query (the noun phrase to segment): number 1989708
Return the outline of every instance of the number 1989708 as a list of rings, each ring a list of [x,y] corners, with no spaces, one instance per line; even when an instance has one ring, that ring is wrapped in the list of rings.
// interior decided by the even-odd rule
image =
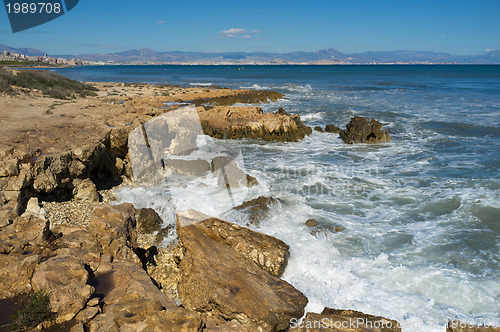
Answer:
[[[45,13],[50,14],[54,13],[57,14],[61,13],[62,9],[60,3],[46,3],[42,2],[34,3],[35,2],[29,3],[19,3],[7,3],[6,6],[8,14],[14,13],[15,14],[36,14],[36,13],[40,14]]]

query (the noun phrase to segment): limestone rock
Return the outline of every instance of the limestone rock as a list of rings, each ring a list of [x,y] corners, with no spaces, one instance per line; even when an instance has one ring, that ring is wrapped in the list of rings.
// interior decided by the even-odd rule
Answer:
[[[207,110],[202,107],[198,107],[198,112],[204,133],[215,138],[226,139],[238,139],[243,138],[262,139],[268,141],[277,141],[281,142],[290,141],[297,141],[312,133],[312,128],[305,126],[298,115],[294,115],[271,113],[264,113],[261,108],[254,106],[241,106],[237,107],[217,106]]]
[[[332,124],[328,125],[326,125],[325,130],[325,132],[330,133],[340,133],[341,129],[338,127]]]
[[[385,143],[390,142],[391,138],[387,129],[382,129],[382,124],[372,118],[370,122],[365,117],[354,116],[351,120],[346,126],[345,130],[340,131],[340,136],[342,140],[346,143],[350,144],[355,143],[365,143],[369,144],[380,143]]]
[[[111,256],[112,259],[121,259],[127,261],[134,262],[140,266],[142,265],[137,256],[134,252],[137,248],[137,234],[135,228],[136,224],[135,215],[135,210],[132,204],[124,204],[112,206],[109,205],[100,206],[95,209],[93,213],[93,218],[87,229],[90,234],[96,237],[102,248],[103,252]]]
[[[87,284],[89,278],[89,274],[81,260],[73,256],[60,256],[53,257],[42,263],[37,267],[33,275],[32,284],[35,291],[41,290],[48,291],[50,296],[50,309],[57,314],[57,322],[64,322],[73,319],[78,312],[85,307],[86,303],[93,293],[94,288]]]
[[[340,310],[325,308],[321,314],[313,313],[307,313],[302,323],[292,324],[290,331],[317,332],[337,331],[344,332],[401,332],[401,327],[397,321],[388,319],[382,317],[365,314],[361,312],[349,310]]]
[[[150,234],[156,231],[160,231],[163,221],[159,215],[158,215],[154,209],[150,208],[141,208],[139,212],[137,219],[137,225],[138,231],[146,234]]]
[[[22,255],[12,255],[0,254],[0,299],[11,298],[24,293],[29,293],[31,290],[31,279],[35,269],[40,262],[40,255],[30,255],[26,256]]]
[[[134,264],[123,261],[112,262],[112,269],[106,273],[107,283],[110,289],[105,290],[103,298],[103,312],[88,323],[89,331],[136,331],[140,330],[147,331],[201,331],[202,322],[198,314],[176,306],[155,286],[146,272]],[[96,280],[103,277],[96,275]],[[96,292],[100,292],[99,285]],[[98,285],[102,282],[97,281]]]
[[[236,250],[246,258],[253,261],[266,271],[277,277],[281,276],[286,266],[289,254],[289,246],[282,241],[271,236],[253,231],[230,222],[225,221],[215,218],[210,218],[192,225],[202,231],[205,235],[219,243],[226,245]],[[182,213],[178,213],[178,218],[182,219]]]
[[[99,195],[97,191],[97,189],[94,183],[89,179],[85,179],[76,187],[76,191],[75,200],[79,201],[83,201],[93,203],[98,203],[99,201]]]
[[[209,236],[209,232],[203,225],[189,224],[185,226],[178,225],[179,243],[183,250],[183,257],[179,264],[181,279],[178,289],[184,307],[189,309],[230,320],[234,319],[248,330],[274,331],[287,329],[291,318],[298,318],[302,316],[307,300],[304,295],[287,283],[265,271],[253,261],[248,259],[235,249],[222,242],[218,242]],[[216,238],[221,235],[211,234]]]
[[[86,229],[76,229],[64,234],[59,238],[55,242],[57,248],[56,253],[59,255],[74,256],[79,258],[95,272],[99,266],[101,257],[100,245],[96,238],[90,234]]]
[[[242,204],[233,208],[236,210],[240,210],[245,212],[249,214],[249,219],[252,224],[259,224],[262,219],[266,218],[267,215],[271,206],[282,202],[282,200],[271,197],[267,197],[261,196],[259,197],[242,203]]]

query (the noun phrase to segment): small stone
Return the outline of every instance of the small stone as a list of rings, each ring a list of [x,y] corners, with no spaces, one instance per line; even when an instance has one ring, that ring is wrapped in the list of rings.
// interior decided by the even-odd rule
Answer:
[[[76,315],[75,320],[80,323],[86,324],[96,316],[99,314],[99,308],[95,307],[89,307],[81,311]]]
[[[317,221],[314,219],[308,219],[305,224],[307,225],[305,226],[312,227],[313,227],[317,225]]]
[[[96,297],[91,299],[87,302],[87,306],[90,307],[94,307],[99,305],[99,298]]]

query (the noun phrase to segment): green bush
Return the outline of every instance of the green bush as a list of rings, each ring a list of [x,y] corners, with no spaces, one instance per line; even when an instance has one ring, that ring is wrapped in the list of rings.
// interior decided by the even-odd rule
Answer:
[[[12,91],[11,82],[11,75],[8,73],[2,70],[0,70],[0,92],[10,92]]]
[[[46,71],[38,71],[25,70],[17,72],[17,75],[13,75],[13,85],[25,88],[41,90],[43,94],[54,98],[63,99],[67,99],[73,97],[74,95],[78,95],[82,97],[89,96],[95,96],[96,94],[97,88],[65,77],[57,74]]]
[[[35,327],[39,324],[44,321],[53,320],[56,316],[49,309],[49,293],[45,291],[41,290],[30,294],[30,298],[28,302],[21,308],[19,310],[15,318],[14,324],[11,327],[12,330],[22,330],[31,328]]]

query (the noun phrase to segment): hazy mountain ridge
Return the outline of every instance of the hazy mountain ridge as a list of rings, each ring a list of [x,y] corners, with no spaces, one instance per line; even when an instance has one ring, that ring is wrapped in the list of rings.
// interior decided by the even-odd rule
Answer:
[[[471,56],[452,55],[448,53],[438,52],[404,50],[386,51],[370,51],[350,54],[346,54],[332,48],[309,52],[299,51],[287,53],[257,52],[186,52],[180,51],[160,52],[147,48],[141,48],[120,52],[105,54],[59,55],[53,55],[54,57],[71,58],[94,61],[112,61],[122,63],[138,64],[145,63],[271,63],[331,63],[335,62],[344,63],[448,63],[471,64],[500,64],[500,51],[493,50],[481,55]],[[13,48],[0,44],[0,52],[7,51],[14,53],[39,56],[45,54],[41,50],[29,48]]]

